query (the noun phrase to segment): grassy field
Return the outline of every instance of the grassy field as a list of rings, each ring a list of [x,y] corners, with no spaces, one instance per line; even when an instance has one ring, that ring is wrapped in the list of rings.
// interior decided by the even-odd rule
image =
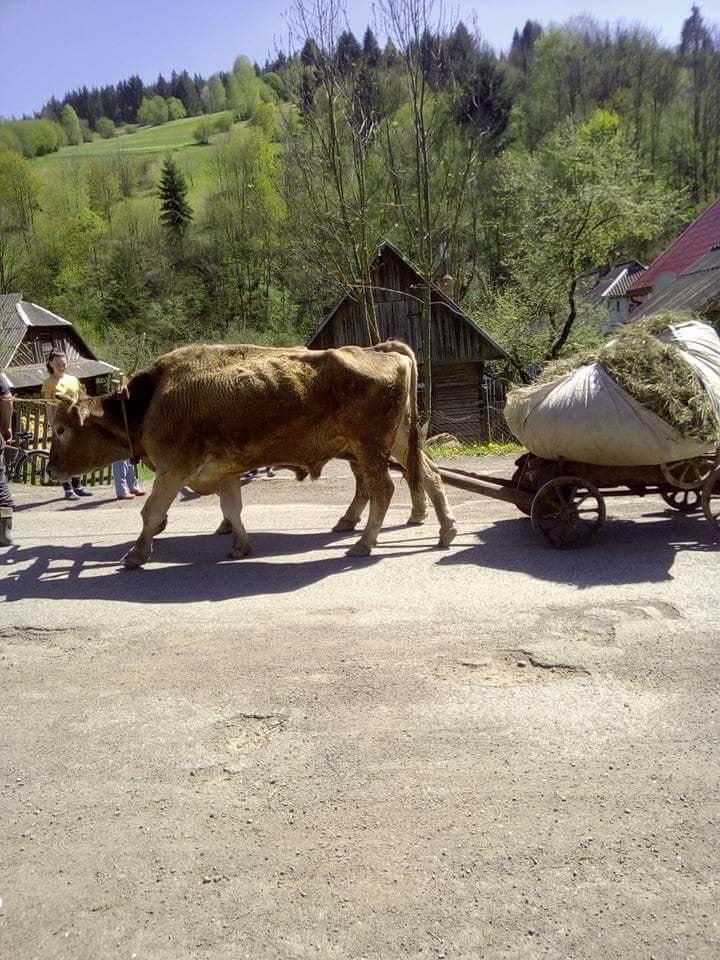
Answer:
[[[198,145],[193,138],[193,132],[202,119],[212,122],[224,114],[220,113],[201,117],[193,117],[169,122],[159,126],[137,128],[135,133],[123,133],[110,140],[100,139],[74,146],[63,147],[55,153],[37,158],[33,161],[34,168],[45,183],[49,183],[62,164],[71,161],[88,161],[124,153],[139,159],[156,158],[159,164],[167,152],[172,152],[179,165],[188,178],[190,200],[197,202],[207,186],[207,162],[214,153],[213,145],[228,135],[223,133],[212,134],[210,145]]]

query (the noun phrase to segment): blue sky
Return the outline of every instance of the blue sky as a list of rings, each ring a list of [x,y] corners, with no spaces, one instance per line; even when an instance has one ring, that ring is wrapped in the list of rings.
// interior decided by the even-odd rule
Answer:
[[[262,63],[287,33],[283,16],[290,0],[80,0],[0,0],[0,116],[31,114],[53,94],[60,97],[72,87],[113,83],[136,72],[149,83],[162,71],[167,77],[173,68],[206,74],[229,67],[240,52]],[[675,43],[691,4],[670,0],[608,0],[594,4],[561,0],[504,0],[489,3],[461,0],[449,5],[469,24],[475,19],[482,33],[496,49],[507,49],[515,27],[521,27],[528,18],[557,23],[585,11],[602,20],[638,20],[657,30],[663,39]],[[349,23],[359,37],[373,17],[371,0],[347,0]],[[699,0],[706,19],[720,21],[720,0]]]

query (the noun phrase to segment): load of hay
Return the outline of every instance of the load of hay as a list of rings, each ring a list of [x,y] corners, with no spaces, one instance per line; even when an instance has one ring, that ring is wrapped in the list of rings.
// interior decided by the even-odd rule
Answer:
[[[520,440],[538,456],[608,465],[657,464],[701,455],[715,448],[720,440],[720,340],[709,326],[694,319],[691,315],[665,314],[629,324],[596,353],[568,358],[548,365],[534,385],[511,392],[506,409],[507,421]]]

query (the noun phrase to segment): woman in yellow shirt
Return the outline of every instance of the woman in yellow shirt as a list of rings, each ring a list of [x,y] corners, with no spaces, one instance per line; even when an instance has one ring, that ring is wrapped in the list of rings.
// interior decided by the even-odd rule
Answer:
[[[66,373],[68,363],[66,354],[62,351],[54,349],[49,354],[46,364],[50,376],[42,383],[41,396],[49,400],[53,399],[59,393],[77,401],[80,397],[81,387],[77,378]],[[82,478],[78,476],[73,476],[70,481],[64,482],[65,499],[74,501],[82,497],[92,496],[91,492],[84,489],[82,485]],[[47,418],[51,427],[54,419],[54,407],[47,406]]]

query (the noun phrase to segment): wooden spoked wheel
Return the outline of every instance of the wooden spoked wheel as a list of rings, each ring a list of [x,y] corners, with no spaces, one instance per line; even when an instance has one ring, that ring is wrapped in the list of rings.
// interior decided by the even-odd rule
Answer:
[[[559,549],[571,549],[586,545],[598,534],[604,523],[606,514],[604,498],[595,486],[579,477],[566,476],[553,479],[543,485],[533,499],[531,516],[533,528],[553,546]]]
[[[717,462],[717,458],[713,456],[703,456],[695,458],[661,464],[661,470],[664,478],[669,485],[682,490],[690,490],[700,488],[709,476]]]
[[[714,527],[718,531],[720,531],[720,467],[717,467],[708,478],[703,486],[701,503],[703,512],[706,518]]]
[[[682,489],[674,488],[667,490],[661,490],[660,495],[667,504],[682,513],[689,514],[700,510],[701,506],[702,488],[688,489]]]

